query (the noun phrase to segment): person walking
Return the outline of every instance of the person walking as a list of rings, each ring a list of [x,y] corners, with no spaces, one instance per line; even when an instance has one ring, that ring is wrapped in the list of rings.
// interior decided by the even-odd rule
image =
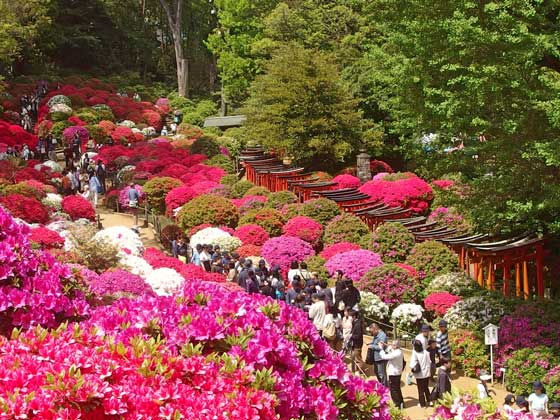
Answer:
[[[101,185],[98,179],[95,174],[92,174],[89,179],[90,199],[94,206],[95,207],[97,206],[99,193],[101,190]]]
[[[353,367],[357,366],[359,370],[365,374],[367,366],[364,362],[362,357],[363,339],[364,332],[363,321],[360,315],[359,311],[354,310],[350,309],[348,313],[352,320],[352,328],[351,333],[350,346],[352,353],[353,362]]]
[[[404,367],[404,357],[401,349],[399,340],[394,340],[385,348],[380,351],[380,358],[388,363],[386,367],[390,391],[392,400],[396,407],[403,409],[404,407],[404,400],[401,388],[401,377]]]
[[[325,296],[315,293],[311,296],[313,304],[310,306],[308,315],[311,320],[321,336],[325,323],[325,319],[327,312],[327,307],[325,301]]]
[[[378,381],[383,385],[387,386],[388,382],[386,369],[387,365],[387,361],[381,357],[381,352],[384,348],[387,341],[387,337],[384,331],[380,328],[378,324],[372,323],[369,327],[369,331],[372,335],[373,339],[369,346],[373,350],[374,358],[374,370]]]
[[[451,359],[451,350],[450,346],[447,325],[448,327],[447,321],[441,319],[439,323],[439,330],[436,336],[436,342],[439,354],[439,358],[446,358]]]
[[[139,203],[140,195],[140,194],[133,183],[131,181],[130,186],[130,187],[128,191],[129,207],[133,208],[137,208]]]
[[[198,244],[196,244],[195,249],[194,248],[191,256],[190,263],[200,267],[202,264],[200,258],[200,254],[202,251],[202,245]]]
[[[442,363],[438,371],[438,375],[437,379],[436,390],[437,399],[441,399],[446,392],[451,392],[451,382],[450,378],[451,364],[450,359],[442,358],[440,363]]]
[[[429,386],[429,382],[431,362],[429,353],[424,349],[421,341],[415,339],[413,342],[413,350],[410,362],[411,371],[415,377],[418,393],[419,405],[422,407],[428,407],[430,398]]]

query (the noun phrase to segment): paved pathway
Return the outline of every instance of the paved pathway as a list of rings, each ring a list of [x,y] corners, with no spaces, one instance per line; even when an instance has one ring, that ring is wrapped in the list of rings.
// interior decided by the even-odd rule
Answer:
[[[134,216],[130,214],[112,212],[102,207],[97,207],[96,211],[100,215],[102,224],[104,228],[115,226],[126,226],[131,227],[135,226]],[[149,247],[162,248],[158,240],[157,240],[151,227],[143,228],[143,219],[140,218],[138,225],[141,239],[145,247]]]

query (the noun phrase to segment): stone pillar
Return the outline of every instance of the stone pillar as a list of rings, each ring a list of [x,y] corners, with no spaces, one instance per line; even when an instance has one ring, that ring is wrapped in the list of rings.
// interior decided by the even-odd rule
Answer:
[[[370,164],[370,156],[363,148],[357,158],[357,176],[363,184],[364,183],[371,180],[372,178]]]

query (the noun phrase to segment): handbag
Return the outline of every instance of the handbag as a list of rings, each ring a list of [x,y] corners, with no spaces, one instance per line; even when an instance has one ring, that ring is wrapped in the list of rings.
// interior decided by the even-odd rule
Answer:
[[[438,400],[439,398],[439,388],[437,384],[436,384],[432,390],[429,396],[429,400],[430,402],[434,402]]]
[[[375,363],[375,359],[374,355],[375,353],[373,348],[372,347],[368,347],[366,357],[365,363],[369,365],[373,365]]]
[[[331,319],[329,322],[327,322],[322,331],[324,339],[331,340],[335,338],[336,338],[336,326],[334,320]]]
[[[420,364],[418,363],[412,368],[412,372],[415,373],[420,373],[421,369]]]

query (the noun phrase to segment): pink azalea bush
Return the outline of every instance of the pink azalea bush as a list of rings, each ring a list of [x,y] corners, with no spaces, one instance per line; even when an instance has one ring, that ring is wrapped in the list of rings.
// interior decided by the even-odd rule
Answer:
[[[427,222],[436,222],[440,226],[447,226],[450,228],[456,228],[459,233],[468,232],[471,228],[471,227],[465,218],[453,207],[438,207],[432,211],[428,217]]]
[[[264,243],[261,251],[261,255],[270,265],[279,265],[282,270],[287,270],[292,261],[302,261],[310,256],[315,255],[315,253],[311,245],[299,238],[287,236],[278,236],[280,237],[273,238]]]
[[[243,245],[251,245],[262,246],[265,242],[269,240],[269,236],[267,232],[260,226],[255,224],[246,224],[238,227],[235,231],[233,235],[237,237],[242,241]]]
[[[98,276],[90,285],[93,292],[101,296],[110,295],[110,296],[131,294],[134,295],[141,295],[146,293],[151,294],[152,290],[150,286],[146,284],[142,277],[121,269],[108,271]]]
[[[323,228],[321,224],[313,219],[303,216],[297,216],[290,219],[282,228],[284,235],[297,237],[313,245],[317,245],[320,240],[323,233]]]
[[[433,198],[433,191],[430,185],[422,179],[411,173],[401,174],[389,174],[380,179],[374,179],[364,184],[360,189],[361,192],[369,195],[374,200],[379,200],[392,207],[401,207],[409,209],[414,213],[423,213],[428,209],[429,203]]]
[[[357,282],[362,278],[365,273],[374,268],[383,264],[379,255],[370,251],[360,249],[345,252],[334,255],[326,262],[325,267],[331,276],[335,274],[337,270],[340,270],[350,279]]]
[[[348,188],[359,188],[361,184],[361,181],[356,177],[352,175],[346,174],[336,176],[331,181],[337,183],[337,188],[343,189]]]
[[[462,297],[451,294],[447,292],[438,292],[429,294],[424,300],[424,305],[426,309],[433,312],[437,316],[442,316],[456,303],[461,300]]]
[[[419,284],[417,277],[413,276],[407,271],[395,264],[384,264],[367,271],[362,277],[357,285],[360,290],[372,293],[379,297],[385,304],[393,307],[402,303],[409,303],[415,300],[417,296],[417,288]]]
[[[188,202],[197,196],[196,192],[188,185],[183,185],[172,189],[166,194],[165,199],[166,214],[169,216],[172,216],[174,211],[175,210]]]
[[[346,242],[339,242],[325,247],[320,254],[321,257],[326,260],[330,259],[334,255],[345,252],[355,250],[359,250],[360,246],[354,243]]]

